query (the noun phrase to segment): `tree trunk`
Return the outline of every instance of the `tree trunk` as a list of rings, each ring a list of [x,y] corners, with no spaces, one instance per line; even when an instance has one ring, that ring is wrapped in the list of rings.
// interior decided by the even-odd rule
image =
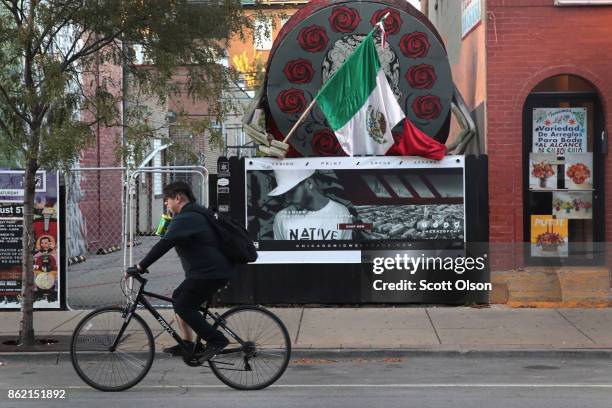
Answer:
[[[23,236],[22,280],[21,301],[20,344],[24,346],[32,346],[34,342],[33,309],[33,291],[34,287],[33,256],[35,239],[33,233],[33,211],[35,194],[36,174],[38,167],[36,159],[28,159],[24,177]]]

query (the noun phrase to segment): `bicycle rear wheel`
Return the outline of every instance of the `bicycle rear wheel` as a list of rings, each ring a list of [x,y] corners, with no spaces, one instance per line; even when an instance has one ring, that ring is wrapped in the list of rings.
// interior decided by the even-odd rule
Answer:
[[[262,389],[272,384],[279,379],[284,372],[289,362],[291,351],[291,345],[289,335],[286,328],[280,319],[271,312],[263,308],[255,306],[238,306],[224,313],[221,317],[227,327],[247,343],[243,347],[229,336],[227,336],[231,341],[226,349],[208,362],[213,372],[222,382],[231,387],[240,390],[253,390]],[[214,324],[217,329],[218,324]]]
[[[154,357],[154,341],[150,328],[139,315],[133,314],[122,335],[114,351],[109,350],[126,321],[123,315],[123,309],[119,307],[106,307],[94,311],[85,316],[77,326],[72,336],[70,349],[72,364],[80,378],[94,388],[104,391],[122,391],[135,385],[144,378],[152,365]]]

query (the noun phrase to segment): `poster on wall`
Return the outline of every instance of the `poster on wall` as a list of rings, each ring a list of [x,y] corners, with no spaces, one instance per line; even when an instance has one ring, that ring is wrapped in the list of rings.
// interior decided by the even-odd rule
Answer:
[[[558,188],[558,172],[563,161],[558,159],[555,154],[542,154],[530,153],[529,176],[529,190],[549,190]]]
[[[591,192],[554,192],[552,204],[553,210],[553,214],[556,218],[575,219],[592,219],[592,211],[593,205]]]
[[[574,108],[534,108],[532,128],[533,134],[533,141],[532,152],[537,153],[551,153],[559,156],[563,156],[570,153],[587,153],[587,108],[572,107]]]
[[[565,188],[572,190],[591,190],[593,187],[593,158],[592,153],[586,153],[584,154],[567,154],[565,157]]]
[[[531,215],[531,257],[568,257],[568,251],[569,238],[568,230],[568,219],[563,219],[555,218],[551,215]]]
[[[59,189],[58,172],[41,171],[37,173],[33,229],[35,244],[35,252],[33,256],[34,282],[34,307],[38,309],[60,308],[60,300],[59,223],[58,193]],[[0,170],[0,309],[20,308],[20,300],[22,284],[22,259],[23,204],[23,171],[13,170]]]
[[[441,243],[463,243],[465,238],[464,179],[464,162],[462,156],[448,156],[439,162],[427,159],[408,157],[389,157],[353,158],[345,157],[281,160],[266,158],[246,159],[246,218],[247,228],[259,251],[258,263],[302,262],[309,263],[361,263],[362,251],[375,248],[396,249],[409,247],[415,249],[432,247]]]

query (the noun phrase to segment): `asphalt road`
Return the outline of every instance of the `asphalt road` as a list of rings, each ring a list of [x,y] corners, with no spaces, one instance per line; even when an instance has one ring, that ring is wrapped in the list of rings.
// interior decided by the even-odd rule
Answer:
[[[605,408],[612,406],[612,358],[587,358],[469,357],[463,356],[451,357],[435,356],[388,358],[379,357],[357,358],[300,358],[292,361],[287,372],[277,384],[265,390],[248,392],[235,391],[220,383],[208,369],[186,367],[179,359],[157,358],[147,377],[136,387],[120,393],[105,393],[94,390],[83,384],[74,372],[67,355],[9,357],[0,355],[0,407],[89,407],[93,408],[136,407],[226,407],[273,408],[311,407],[332,408],[340,407],[361,408],[369,407],[400,408],[415,407],[460,408],[464,407],[527,408]],[[50,389],[66,389],[67,400],[8,400],[8,389]]]

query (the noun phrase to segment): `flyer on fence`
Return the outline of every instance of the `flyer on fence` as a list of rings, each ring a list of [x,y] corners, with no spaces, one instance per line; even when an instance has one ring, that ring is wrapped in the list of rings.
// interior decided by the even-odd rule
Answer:
[[[34,205],[33,236],[35,243],[35,250],[33,262],[34,274],[34,307],[41,309],[60,309],[60,238],[58,197],[59,187],[58,172],[40,171],[37,174]],[[13,309],[20,308],[20,301],[22,285],[23,211],[23,170],[0,170],[0,308]]]

